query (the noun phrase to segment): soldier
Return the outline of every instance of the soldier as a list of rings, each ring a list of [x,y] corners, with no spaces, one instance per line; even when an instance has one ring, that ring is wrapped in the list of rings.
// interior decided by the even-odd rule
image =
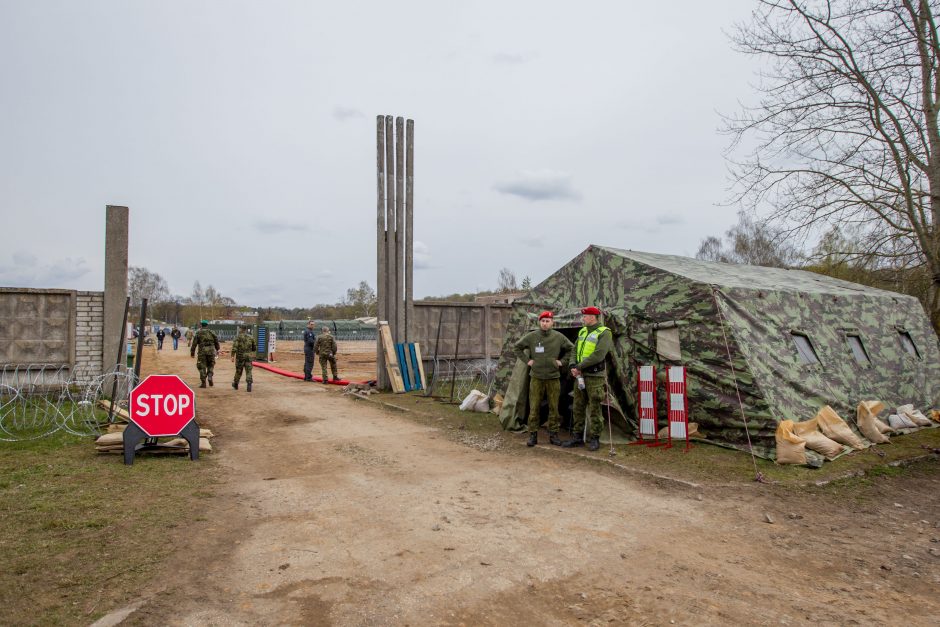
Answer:
[[[194,336],[194,332],[191,328],[187,327],[185,334],[185,335],[187,342],[187,346],[191,348],[193,338]]]
[[[322,383],[328,383],[327,372],[327,363],[329,363],[333,374],[332,381],[338,381],[337,368],[335,357],[337,350],[337,345],[335,340],[330,333],[329,328],[324,326],[321,335],[316,339],[314,350],[319,355],[319,359],[322,371]]]
[[[220,345],[216,335],[212,331],[208,329],[208,321],[203,320],[200,322],[201,327],[194,335],[191,345],[191,357],[194,357],[197,349],[199,350],[199,355],[197,361],[197,368],[199,372],[201,383],[200,388],[205,388],[208,380],[209,387],[213,386],[213,377],[216,358],[217,353],[220,349]]]
[[[588,449],[595,452],[599,447],[599,438],[602,426],[601,404],[606,398],[606,356],[613,346],[612,333],[608,328],[599,324],[597,318],[601,313],[597,307],[590,306],[581,310],[584,327],[580,329],[570,368],[571,373],[577,380],[574,391],[572,438],[562,444],[563,448],[584,446],[584,428],[587,420]]]
[[[312,381],[312,371],[314,363],[316,336],[314,330],[315,324],[312,320],[307,323],[307,329],[303,332],[304,352],[304,381]]]
[[[236,363],[234,379],[232,386],[237,391],[243,368],[246,376],[247,392],[251,393],[253,380],[252,375],[252,359],[257,349],[257,345],[253,336],[249,333],[250,329],[246,326],[241,328],[239,333],[234,340],[232,346],[231,361]]]
[[[571,351],[573,344],[562,334],[552,329],[553,323],[553,312],[544,310],[539,316],[539,329],[526,334],[514,346],[514,354],[521,360],[525,361],[530,368],[529,395],[528,395],[530,407],[528,423],[529,440],[526,445],[531,447],[537,444],[538,438],[540,405],[543,395],[547,397],[549,412],[548,422],[549,440],[552,445],[562,445],[559,435],[560,419],[558,408],[560,389],[560,376],[559,369],[563,364],[563,360]]]

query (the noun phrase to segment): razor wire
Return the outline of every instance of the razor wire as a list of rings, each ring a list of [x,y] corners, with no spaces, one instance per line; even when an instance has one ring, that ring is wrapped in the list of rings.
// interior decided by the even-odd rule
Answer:
[[[496,360],[456,360],[444,358],[433,359],[430,366],[433,370],[433,383],[431,383],[431,395],[450,398],[452,382],[454,391],[453,400],[458,403],[468,396],[473,389],[477,390],[491,397],[496,375]],[[431,372],[426,373],[430,376]]]
[[[35,440],[63,432],[78,436],[99,435],[107,425],[108,412],[98,406],[99,401],[112,398],[119,399],[126,398],[135,381],[133,370],[121,366],[104,373],[52,364],[23,364],[0,366],[0,442]]]

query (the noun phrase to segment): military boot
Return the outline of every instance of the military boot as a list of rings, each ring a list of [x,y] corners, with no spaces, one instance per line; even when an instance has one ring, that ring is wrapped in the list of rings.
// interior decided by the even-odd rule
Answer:
[[[560,446],[563,444],[559,437],[558,432],[549,432],[549,441],[551,445]]]
[[[526,445],[529,447],[535,446],[538,442],[538,433],[536,432],[532,432],[529,434],[529,438]]]
[[[198,387],[202,388],[206,388],[206,382],[205,380],[201,380],[200,386]]]
[[[233,389],[237,390],[239,385],[238,381],[234,381],[232,384]]]
[[[562,447],[567,448],[582,447],[584,443],[582,436],[578,435],[574,435],[571,439],[566,441],[561,444]]]
[[[209,387],[213,387],[213,380],[212,376],[209,376],[207,379]]]
[[[252,382],[248,382],[246,388],[248,393],[252,392]]]
[[[593,436],[589,438],[587,445],[587,449],[590,451],[596,451],[600,448],[599,440],[599,436]]]

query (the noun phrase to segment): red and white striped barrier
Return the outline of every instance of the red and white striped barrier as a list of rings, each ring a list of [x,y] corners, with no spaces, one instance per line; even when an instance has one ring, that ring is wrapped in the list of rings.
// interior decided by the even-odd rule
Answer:
[[[638,377],[639,439],[631,444],[640,445],[638,444],[655,445],[658,441],[658,427],[656,403],[656,366],[646,365],[638,367]]]
[[[686,441],[685,452],[691,447],[689,440],[686,371],[683,366],[670,366],[667,372],[668,403],[669,441],[665,448],[671,448],[673,439]]]

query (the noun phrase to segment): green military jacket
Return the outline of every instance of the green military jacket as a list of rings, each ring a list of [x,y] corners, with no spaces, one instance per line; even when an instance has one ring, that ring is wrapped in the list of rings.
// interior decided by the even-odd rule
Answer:
[[[195,354],[197,346],[200,354],[215,355],[220,348],[220,344],[215,334],[207,328],[200,328],[195,334],[191,348],[191,356]]]
[[[321,333],[317,338],[314,345],[314,353],[320,356],[331,356],[336,354],[337,350],[337,345],[333,336],[326,332]]]
[[[233,341],[232,348],[232,352],[236,357],[236,359],[244,359],[252,356],[257,350],[257,345],[253,336],[248,333],[239,333]]]
[[[570,367],[579,369],[584,376],[592,376],[601,377],[606,376],[603,366],[608,353],[613,349],[613,340],[611,331],[607,329],[597,337],[596,346],[591,354],[579,361],[578,350],[578,345],[573,352],[572,350]],[[599,327],[604,326],[599,323],[591,326],[585,327],[589,335]],[[599,369],[595,372],[590,371],[596,368]]]
[[[533,360],[530,373],[532,377],[543,380],[560,378],[559,368],[555,362],[557,360],[564,362],[566,356],[572,351],[573,345],[563,334],[553,329],[546,331],[538,329],[523,336],[514,346],[514,354],[523,361]]]

